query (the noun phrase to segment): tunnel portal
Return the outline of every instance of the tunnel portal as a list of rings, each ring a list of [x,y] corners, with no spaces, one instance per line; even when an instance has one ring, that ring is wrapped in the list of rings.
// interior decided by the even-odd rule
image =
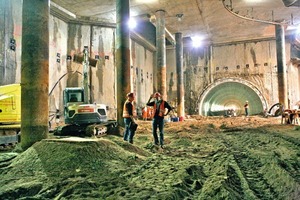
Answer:
[[[244,105],[247,100],[249,103],[249,115],[253,115],[262,114],[267,107],[265,99],[259,90],[253,84],[248,81],[242,79],[234,78],[229,78],[219,80],[207,87],[207,88],[203,93],[200,98],[199,109],[199,114],[203,116],[224,116],[228,110],[234,110],[237,116],[244,115]]]

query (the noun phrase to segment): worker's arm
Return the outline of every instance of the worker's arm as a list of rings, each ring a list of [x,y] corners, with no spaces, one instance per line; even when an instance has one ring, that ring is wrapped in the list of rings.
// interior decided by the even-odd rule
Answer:
[[[165,101],[165,109],[166,107],[168,111],[167,112],[165,115],[166,117],[170,112],[171,111],[173,110],[171,106]]]
[[[153,99],[153,96],[151,95],[147,103],[146,103],[147,106],[154,106],[154,103],[155,103],[154,100],[152,100]],[[151,101],[152,100],[152,101]]]

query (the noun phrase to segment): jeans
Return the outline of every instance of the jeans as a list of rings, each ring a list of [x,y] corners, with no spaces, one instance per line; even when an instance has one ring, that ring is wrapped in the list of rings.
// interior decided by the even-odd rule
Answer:
[[[124,135],[123,138],[125,141],[130,141],[128,142],[133,143],[133,139],[135,132],[130,130],[129,127],[129,125],[132,120],[131,118],[124,118],[125,128],[124,134],[122,135]]]
[[[158,119],[158,117],[154,117],[152,123],[152,133],[154,138],[154,142],[157,146],[158,144],[158,140],[157,129],[158,126],[160,134],[159,136],[160,142],[161,147],[164,143],[164,130],[163,132],[164,126],[164,118],[159,117]]]
[[[248,108],[245,108],[245,116],[248,116],[249,115],[248,110]]]

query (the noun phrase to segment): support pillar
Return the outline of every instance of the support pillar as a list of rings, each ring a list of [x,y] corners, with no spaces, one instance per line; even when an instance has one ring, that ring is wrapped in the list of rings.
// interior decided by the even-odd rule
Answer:
[[[157,91],[160,92],[164,100],[167,100],[167,93],[166,64],[166,52],[165,33],[165,11],[163,10],[160,10],[156,11],[156,36],[157,56]]]
[[[117,96],[117,121],[119,125],[124,126],[124,123],[122,115],[123,111],[123,106],[126,100],[126,94],[131,91],[130,72],[130,31],[128,26],[129,16],[129,0],[116,0],[116,24],[117,22],[116,31],[116,46],[115,44],[116,52],[116,66],[117,72],[116,70],[117,80],[116,84]]]
[[[209,83],[213,83],[213,47],[211,44],[208,48],[208,60],[209,58],[208,64],[209,62],[208,66],[209,82]]]
[[[184,92],[183,73],[183,44],[182,33],[177,33],[175,34],[176,44],[176,62],[177,80],[177,102],[178,100],[177,109],[178,117],[184,117],[185,115],[184,96]]]
[[[21,87],[21,133],[22,131],[21,140],[21,145],[23,149],[26,149],[36,142],[41,140],[47,138],[48,132],[49,111],[48,104],[49,80],[49,29],[48,25],[49,21],[49,16],[50,4],[49,0],[23,0],[22,33],[22,42]]]
[[[286,62],[285,40],[285,37],[284,26],[280,25],[275,25],[276,31],[276,43],[277,59],[278,79],[278,87],[279,103],[280,103],[285,107],[283,108],[288,109],[289,105],[288,104],[288,96],[287,81]]]

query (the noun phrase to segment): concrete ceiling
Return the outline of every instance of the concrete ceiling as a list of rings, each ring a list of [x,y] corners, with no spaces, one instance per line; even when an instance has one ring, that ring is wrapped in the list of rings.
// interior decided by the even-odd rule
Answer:
[[[166,28],[172,34],[180,32],[186,37],[198,36],[203,37],[206,41],[214,43],[214,44],[256,39],[274,37],[275,31],[273,23],[285,23],[295,25],[300,24],[299,2],[296,6],[286,7],[282,0],[130,0],[130,10],[131,16],[145,16],[145,14],[152,16],[150,20],[155,24],[155,11],[162,9],[166,11]],[[107,23],[116,23],[116,0],[51,0],[51,5],[62,10],[68,11],[76,15],[76,19],[85,18]],[[178,14],[183,14],[181,21],[175,16]],[[225,7],[229,8],[235,15],[229,12]]]

